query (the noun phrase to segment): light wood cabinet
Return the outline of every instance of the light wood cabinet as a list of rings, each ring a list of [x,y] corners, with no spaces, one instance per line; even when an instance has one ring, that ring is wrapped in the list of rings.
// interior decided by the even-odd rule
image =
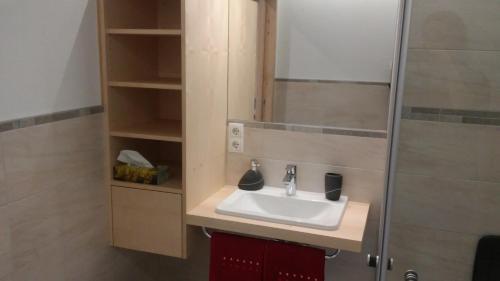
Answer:
[[[207,198],[225,184],[225,162],[227,110],[228,0],[99,0],[99,23],[102,89],[107,131],[106,164],[108,182],[106,188],[109,199],[110,236],[111,244],[118,247],[184,258],[188,257],[188,236],[192,229],[186,226],[186,212]],[[112,170],[119,152],[125,149],[138,151],[154,164],[170,166],[171,179],[159,186],[113,180]]]
[[[183,240],[182,221],[182,199],[180,194],[144,190],[129,188],[118,187],[112,186],[112,218],[113,224],[112,229],[114,246],[153,253],[177,257],[181,257],[183,253],[181,240]]]
[[[185,190],[184,180],[185,174],[184,162],[185,144],[184,121],[185,109],[183,100],[184,96],[183,9],[184,0],[99,0],[99,21],[103,101],[105,105],[108,137],[107,146],[108,193],[110,200],[110,216],[111,242],[113,246],[176,257],[186,258],[186,225],[184,220]],[[136,150],[155,165],[169,165],[170,180],[158,186],[114,180],[112,171],[121,150]]]

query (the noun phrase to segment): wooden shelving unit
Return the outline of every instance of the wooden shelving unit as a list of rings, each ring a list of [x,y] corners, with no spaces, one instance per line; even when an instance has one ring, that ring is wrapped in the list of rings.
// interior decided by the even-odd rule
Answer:
[[[186,227],[184,219],[185,181],[183,168],[185,139],[183,125],[184,112],[183,103],[183,31],[182,24],[183,0],[99,0],[99,6],[103,94],[108,124],[109,184],[112,244],[119,247],[177,257],[186,258]],[[121,150],[136,150],[155,165],[169,165],[170,179],[161,185],[150,185],[114,180],[112,173],[118,155]],[[151,200],[152,207],[145,200]]]

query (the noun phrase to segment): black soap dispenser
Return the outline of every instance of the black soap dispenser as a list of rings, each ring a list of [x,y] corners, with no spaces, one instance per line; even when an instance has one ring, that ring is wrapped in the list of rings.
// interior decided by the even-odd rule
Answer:
[[[256,161],[258,160],[252,160],[251,163],[251,170],[248,170],[241,179],[238,185],[241,190],[250,191],[256,191],[262,189],[264,185],[264,180],[262,175],[258,168],[261,165]]]

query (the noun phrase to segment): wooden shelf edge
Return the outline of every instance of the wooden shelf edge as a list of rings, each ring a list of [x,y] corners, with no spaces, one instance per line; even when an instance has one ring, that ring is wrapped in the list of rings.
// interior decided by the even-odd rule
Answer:
[[[143,184],[128,182],[116,180],[112,180],[111,183],[112,186],[127,188],[139,189],[144,190],[160,192],[169,193],[179,194],[183,194],[182,186],[169,185],[169,183],[168,182],[163,185],[159,185],[159,186]]]
[[[116,35],[139,35],[160,36],[179,36],[183,35],[181,29],[142,29],[122,28],[111,28],[107,29],[107,34]]]
[[[110,136],[114,137],[118,137],[136,139],[150,140],[163,141],[168,142],[183,143],[183,139],[182,137],[170,136],[165,136],[149,134],[136,133],[117,130],[112,130],[114,131],[110,131]]]
[[[146,81],[110,81],[109,80],[108,85],[112,87],[137,88],[151,89],[170,90],[176,90],[181,91],[182,89],[182,85],[179,81],[179,83],[167,83],[159,81],[158,82]]]
[[[120,137],[137,139],[154,140],[170,142],[183,143],[182,128],[182,122],[179,120],[174,120],[156,119],[158,120],[153,120],[128,126],[112,128],[110,131],[110,136],[116,137]]]

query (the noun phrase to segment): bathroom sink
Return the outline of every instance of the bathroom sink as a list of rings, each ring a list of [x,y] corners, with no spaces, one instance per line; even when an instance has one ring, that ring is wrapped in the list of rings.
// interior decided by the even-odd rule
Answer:
[[[266,186],[258,191],[248,191],[238,190],[233,193],[218,205],[216,209],[217,213],[221,214],[285,224],[327,230],[334,230],[338,228],[342,219],[348,200],[347,196],[341,196],[340,201],[330,201],[326,199],[323,193],[318,193],[298,191],[295,196],[286,196],[284,188],[279,188]]]

